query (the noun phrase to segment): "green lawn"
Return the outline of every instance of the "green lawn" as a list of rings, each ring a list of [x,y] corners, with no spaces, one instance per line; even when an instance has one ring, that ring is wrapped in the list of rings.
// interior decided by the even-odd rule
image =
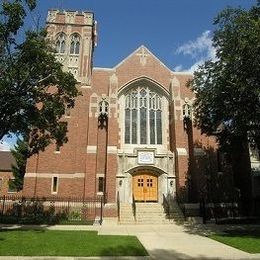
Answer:
[[[228,245],[244,251],[250,253],[260,253],[260,231],[254,230],[248,230],[246,231],[228,231],[224,232],[227,234],[221,234],[211,235],[210,238],[211,238],[218,241]]]
[[[145,249],[136,237],[132,236],[112,236],[102,235],[98,236],[96,231],[60,231],[38,230],[0,230],[0,255],[5,256],[11,255],[14,256],[143,256],[148,254]]]

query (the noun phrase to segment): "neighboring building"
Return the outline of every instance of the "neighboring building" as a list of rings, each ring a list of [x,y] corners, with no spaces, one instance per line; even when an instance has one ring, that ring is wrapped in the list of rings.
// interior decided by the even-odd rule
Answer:
[[[177,190],[179,196],[190,197],[194,202],[205,192],[207,180],[205,176],[209,170],[208,164],[211,153],[215,151],[216,145],[214,139],[201,135],[199,130],[192,127],[192,104],[194,100],[194,94],[186,87],[187,81],[192,78],[192,73],[174,72],[166,66],[151,52],[145,46],[141,46],[118,64],[112,68],[92,67],[93,59],[93,53],[96,41],[96,26],[93,13],[87,12],[82,13],[69,11],[63,12],[53,10],[48,12],[47,27],[49,39],[56,43],[57,60],[64,64],[64,70],[71,72],[78,81],[78,86],[82,94],[77,99],[75,107],[67,110],[63,120],[68,122],[68,134],[69,142],[60,147],[51,145],[43,152],[30,158],[27,165],[23,194],[30,196],[61,196],[90,197],[105,194],[107,200],[106,215],[115,215],[117,193],[119,192],[121,202],[131,203],[133,197],[139,201],[155,201],[162,202],[163,194],[175,196]],[[213,156],[210,170],[216,169],[215,157]]]
[[[259,153],[258,149],[250,147],[249,151],[250,153],[250,157],[252,173],[252,194],[254,198],[260,198],[260,162]]]
[[[0,196],[6,195],[10,195],[16,193],[16,191],[11,188],[10,185],[9,185],[13,178],[12,169],[12,165],[16,165],[15,160],[10,151],[0,151]]]

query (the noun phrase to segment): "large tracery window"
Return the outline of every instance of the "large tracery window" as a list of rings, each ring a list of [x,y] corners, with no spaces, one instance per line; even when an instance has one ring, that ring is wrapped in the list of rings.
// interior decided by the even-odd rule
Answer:
[[[132,90],[126,94],[125,103],[125,144],[162,144],[162,99],[160,95],[148,87],[139,87]]]
[[[59,53],[65,53],[66,43],[66,35],[64,33],[60,33],[57,38],[56,43],[56,52]]]
[[[70,54],[79,54],[80,50],[80,36],[77,34],[73,34],[71,38],[70,50]]]

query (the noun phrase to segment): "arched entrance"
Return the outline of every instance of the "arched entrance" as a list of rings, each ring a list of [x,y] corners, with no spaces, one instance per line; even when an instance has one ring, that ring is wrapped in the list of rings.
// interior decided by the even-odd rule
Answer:
[[[158,201],[158,177],[152,173],[148,171],[141,171],[135,174],[134,174],[132,179],[133,183],[132,188],[133,186],[133,194],[134,198],[136,201],[149,202],[153,202]]]

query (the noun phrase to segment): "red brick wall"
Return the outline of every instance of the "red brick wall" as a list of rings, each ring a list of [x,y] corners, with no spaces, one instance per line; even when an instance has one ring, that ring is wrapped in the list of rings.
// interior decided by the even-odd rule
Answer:
[[[169,105],[169,137],[166,138],[169,140],[168,148],[175,154],[175,171],[177,178],[177,186],[178,190],[187,189],[188,175],[191,176],[194,186],[198,189],[202,178],[204,178],[205,166],[198,166],[197,162],[200,161],[193,154],[193,149],[195,145],[199,146],[206,150],[211,146],[215,149],[216,147],[214,140],[201,135],[197,129],[192,128],[192,136],[188,137],[187,133],[184,128],[183,120],[180,118],[182,111],[175,111],[177,106],[179,106],[181,101],[177,99],[179,86],[173,86],[173,97],[171,97],[171,82],[174,77],[180,82],[180,97],[183,101],[186,97],[190,100],[194,97],[193,93],[185,86],[187,82],[192,76],[173,72],[168,69],[149,52],[144,66],[140,62],[139,49],[121,63],[112,69],[94,69],[91,78],[91,87],[87,88],[81,88],[82,95],[77,98],[76,104],[74,109],[72,109],[70,118],[64,118],[68,123],[68,134],[69,142],[60,148],[60,153],[55,153],[55,145],[51,145],[37,156],[32,157],[28,162],[27,167],[27,173],[37,173],[37,180],[29,177],[25,179],[24,194],[35,194],[39,196],[51,195],[51,178],[42,178],[40,174],[49,174],[57,176],[60,174],[70,174],[80,173],[85,176],[82,178],[63,178],[59,179],[59,183],[58,196],[79,196],[84,194],[87,197],[94,197],[97,193],[97,180],[98,174],[105,175],[107,198],[109,202],[115,202],[116,196],[116,176],[118,169],[117,155],[113,149],[120,146],[119,137],[118,112],[116,107],[112,107],[112,101],[109,112],[108,125],[108,129],[98,127],[98,103],[102,97],[113,100],[111,94],[120,90],[128,83],[137,78],[148,78],[158,83],[169,94],[167,98],[173,100]],[[68,29],[65,25],[61,27],[57,26],[49,26],[49,33],[57,34],[61,29],[66,32]],[[178,155],[177,148],[185,148],[188,153],[184,155]],[[118,81],[111,87],[110,77],[114,74]],[[85,64],[83,58],[80,70],[82,73],[90,64]],[[64,15],[58,15],[57,20],[64,23]],[[82,32],[82,27],[75,26],[72,30]],[[76,17],[78,23],[81,23],[82,16]],[[107,214],[113,215],[114,210],[107,210]],[[113,148],[107,154],[107,146]]]

